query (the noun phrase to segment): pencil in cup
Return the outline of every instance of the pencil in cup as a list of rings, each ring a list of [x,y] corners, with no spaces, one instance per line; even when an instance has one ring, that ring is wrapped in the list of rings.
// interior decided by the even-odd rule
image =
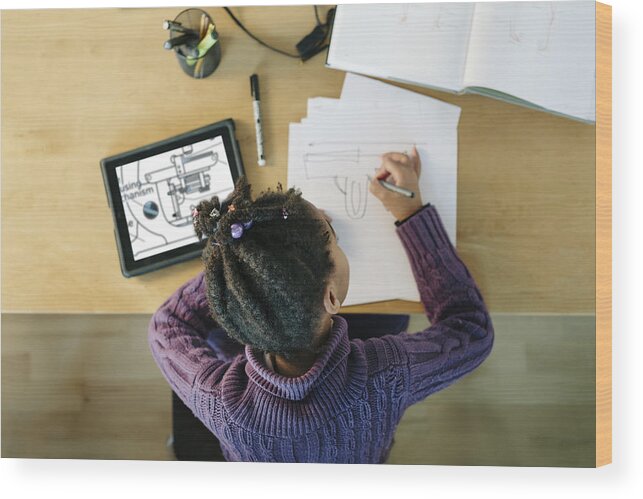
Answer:
[[[221,50],[216,27],[211,17],[201,9],[187,9],[182,12],[172,21],[163,24],[169,26],[174,36],[183,32],[171,28],[178,25],[184,30],[191,30],[197,35],[194,44],[186,45],[174,50],[183,71],[191,77],[199,79],[207,77],[215,71],[221,61]]]
[[[196,45],[198,38],[196,34],[186,33],[179,36],[171,38],[164,43],[164,48],[167,50],[185,45],[187,46]]]
[[[163,29],[183,33],[188,34],[192,34],[198,37],[199,33],[192,29],[184,27],[179,23],[173,21],[167,20],[163,20]]]
[[[200,18],[199,35],[199,46],[208,34],[206,26],[208,23],[206,15],[202,14]],[[200,57],[195,64],[193,73],[194,77],[199,78],[203,77],[202,71],[203,67],[203,62],[204,58]],[[197,48],[199,55],[201,51]]]

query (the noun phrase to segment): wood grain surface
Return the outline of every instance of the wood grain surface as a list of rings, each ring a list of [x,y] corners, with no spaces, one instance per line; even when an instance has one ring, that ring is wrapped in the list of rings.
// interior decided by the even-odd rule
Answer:
[[[305,117],[308,96],[338,97],[345,73],[325,68],[323,54],[303,64],[262,48],[234,26],[221,8],[209,8],[221,35],[223,60],[213,76],[196,81],[182,73],[173,54],[161,48],[167,33],[160,27],[163,19],[175,17],[177,9],[112,9],[3,11],[2,22],[2,311],[9,312],[151,313],[179,286],[202,269],[199,259],[129,280],[121,277],[110,215],[99,168],[99,159],[227,118],[234,117],[249,179],[257,191],[287,180],[288,124]],[[458,169],[458,250],[475,277],[492,312],[594,313],[595,295],[595,127],[478,96],[459,96],[417,89],[422,92],[461,106]],[[311,6],[234,8],[244,23],[258,36],[288,51],[314,26]],[[267,168],[255,167],[255,142],[248,78],[254,72],[261,76]],[[350,311],[421,311],[419,303],[387,302],[354,308]],[[39,37],[23,36],[38,25]],[[387,286],[374,277],[373,286]]]
[[[612,233],[611,229],[612,213],[611,181],[612,165],[612,35],[611,5],[596,3],[596,39],[597,88],[596,161],[596,466],[601,466],[612,462],[612,272]]]

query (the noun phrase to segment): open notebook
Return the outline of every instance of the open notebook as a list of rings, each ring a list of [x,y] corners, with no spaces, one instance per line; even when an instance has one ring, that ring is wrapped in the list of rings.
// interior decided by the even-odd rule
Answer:
[[[557,1],[553,2],[505,2],[341,5],[337,8],[327,60],[328,67],[459,93],[475,93],[573,118],[590,123],[595,121],[595,1]]]

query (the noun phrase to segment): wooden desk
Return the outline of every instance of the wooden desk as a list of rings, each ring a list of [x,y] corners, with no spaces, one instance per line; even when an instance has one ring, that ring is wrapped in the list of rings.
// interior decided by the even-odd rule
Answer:
[[[235,118],[248,176],[256,191],[286,181],[288,124],[304,117],[308,96],[339,97],[344,73],[324,68],[323,54],[303,64],[264,49],[239,30],[220,8],[206,8],[214,17],[220,32],[224,59],[214,75],[199,82],[182,73],[173,54],[161,49],[166,34],[161,28],[162,19],[173,18],[180,9],[146,9],[2,11],[2,312],[60,312],[151,313],[181,284],[200,270],[199,259],[127,281],[120,273],[112,226],[99,167],[99,159],[229,117]],[[458,250],[480,285],[490,309],[495,312],[594,313],[595,281],[595,127],[475,96],[459,96],[419,90],[463,107],[459,131]],[[280,47],[289,49],[312,28],[314,20],[311,6],[235,8],[252,32]],[[261,75],[267,169],[255,167],[255,144],[248,76],[254,72]],[[393,302],[350,308],[355,311],[421,311],[420,305]],[[39,36],[25,36],[37,29]]]

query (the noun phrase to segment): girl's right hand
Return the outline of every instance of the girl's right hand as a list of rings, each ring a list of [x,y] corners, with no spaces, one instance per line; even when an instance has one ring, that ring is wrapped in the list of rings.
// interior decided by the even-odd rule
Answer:
[[[394,152],[387,153],[382,156],[382,164],[369,184],[369,191],[379,199],[387,210],[399,221],[403,220],[418,211],[423,205],[419,189],[419,179],[421,171],[421,164],[417,150],[414,146],[410,155]],[[410,198],[391,191],[383,187],[378,180],[384,180],[397,186],[408,189],[415,193],[414,197]]]

